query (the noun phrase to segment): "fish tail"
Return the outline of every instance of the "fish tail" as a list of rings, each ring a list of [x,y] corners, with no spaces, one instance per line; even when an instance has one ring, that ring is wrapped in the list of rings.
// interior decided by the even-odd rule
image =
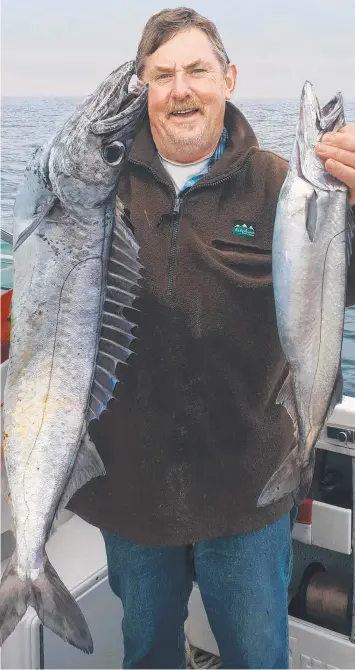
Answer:
[[[21,580],[16,571],[16,558],[14,553],[3,574],[0,587],[0,644],[2,644],[13,631],[26,612],[29,605],[30,595],[30,591],[27,580]]]
[[[257,504],[258,507],[266,506],[279,500],[288,495],[292,494],[298,489],[300,481],[299,462],[299,457],[298,446],[296,446],[288,455],[274,474],[273,474],[264,487],[258,499]]]
[[[29,605],[33,607],[42,623],[64,640],[88,654],[93,653],[93,644],[90,632],[84,617],[75,600],[61,580],[46,556],[44,558],[44,569],[35,580],[21,579],[16,568],[17,564],[15,555],[13,555],[5,571],[0,587],[0,644],[2,644],[13,631],[24,615]]]
[[[277,470],[268,481],[260,495],[257,502],[258,507],[265,506],[278,501],[288,495],[292,495],[295,505],[299,506],[307,496],[311,487],[313,477],[315,458],[315,450],[313,447],[309,452],[306,463],[300,463],[299,448],[297,445],[288,455]]]

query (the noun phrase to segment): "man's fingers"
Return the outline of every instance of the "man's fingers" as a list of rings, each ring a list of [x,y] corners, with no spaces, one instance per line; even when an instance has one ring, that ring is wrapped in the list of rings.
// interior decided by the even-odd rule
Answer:
[[[355,124],[349,124],[347,125],[342,127],[338,132],[342,133],[346,133],[350,131],[351,132],[355,134]]]
[[[349,132],[349,126],[347,126],[347,132],[327,133],[324,135],[321,141],[321,144],[331,147],[335,147],[346,150],[350,151],[355,152],[355,125],[354,128],[354,132]]]
[[[355,188],[355,170],[352,168],[332,159],[328,159],[325,163],[325,167],[330,173],[348,186],[349,189],[353,191]]]
[[[355,135],[354,138],[354,151],[342,149],[334,146],[321,143],[317,145],[316,152],[323,160],[332,159],[340,163],[344,163],[346,165],[355,169]]]

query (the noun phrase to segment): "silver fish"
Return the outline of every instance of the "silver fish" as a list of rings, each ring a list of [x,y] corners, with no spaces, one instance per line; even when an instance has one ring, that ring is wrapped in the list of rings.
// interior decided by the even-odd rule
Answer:
[[[302,91],[299,119],[295,142],[287,176],[279,195],[272,246],[273,282],[278,331],[282,348],[289,365],[289,373],[275,401],[286,408],[294,424],[296,446],[266,484],[258,500],[258,506],[267,505],[291,493],[296,503],[300,503],[308,493],[312,481],[316,442],[327,417],[342,398],[342,382],[340,363],[344,318],[347,271],[351,252],[352,224],[346,186],[329,174],[315,152],[315,146],[325,133],[339,130],[345,124],[342,97],[339,92],[321,109],[311,84],[306,82]]]
[[[64,508],[74,492],[93,477],[105,474],[104,466],[87,432],[89,421],[99,417],[113,395],[117,362],[125,363],[129,356],[133,325],[123,314],[124,307],[132,307],[140,276],[139,249],[122,207],[118,207],[114,222],[115,193],[124,158],[132,143],[137,122],[145,112],[147,95],[146,86],[139,94],[128,93],[128,84],[134,72],[134,62],[129,62],[112,73],[84,102],[51,141],[37,151],[17,197],[14,213],[14,283],[10,356],[5,393],[4,422],[6,467],[10,490],[17,547],[4,573],[0,588],[0,642],[6,640],[31,604],[44,625],[70,643],[88,653],[94,651],[91,635],[80,609],[48,560],[45,548],[56,515]]]

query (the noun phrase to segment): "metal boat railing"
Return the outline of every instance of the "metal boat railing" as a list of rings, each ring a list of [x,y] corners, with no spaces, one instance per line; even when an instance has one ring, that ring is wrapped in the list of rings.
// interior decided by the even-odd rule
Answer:
[[[2,227],[0,230],[1,236],[1,249],[0,260],[1,270],[0,275],[1,289],[1,293],[11,288],[12,286],[12,275],[13,257],[11,251],[13,240],[12,233]]]
[[[8,231],[2,228],[0,229],[1,235],[1,240],[8,243],[12,245],[13,238],[12,234]]]

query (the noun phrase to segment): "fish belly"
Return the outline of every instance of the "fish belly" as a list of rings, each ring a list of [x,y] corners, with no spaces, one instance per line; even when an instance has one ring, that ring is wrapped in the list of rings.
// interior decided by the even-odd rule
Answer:
[[[16,530],[18,560],[25,566],[32,567],[37,564],[60,498],[69,476],[83,435],[86,429],[86,415],[98,343],[101,309],[105,275],[103,252],[105,239],[102,230],[88,240],[84,225],[81,230],[77,222],[61,226],[56,220],[54,228],[48,222],[37,231],[15,252],[14,293],[10,358],[5,393],[4,427],[6,436],[5,456]]]

